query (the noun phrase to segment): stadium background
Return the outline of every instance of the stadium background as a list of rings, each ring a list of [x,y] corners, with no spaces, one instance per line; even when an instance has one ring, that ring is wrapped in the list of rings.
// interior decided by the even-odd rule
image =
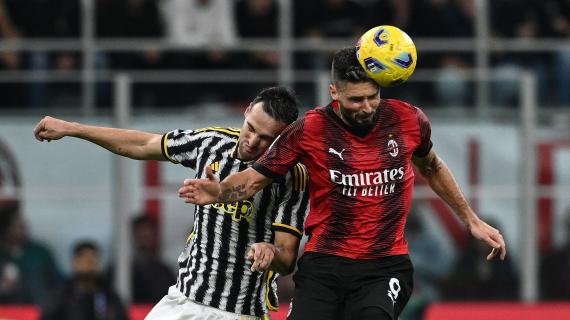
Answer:
[[[569,319],[570,280],[567,271],[570,241],[570,5],[568,1],[451,0],[383,1],[195,0],[80,0],[1,0],[0,7],[0,193],[3,200],[20,200],[31,237],[51,249],[63,274],[70,272],[70,248],[79,239],[92,238],[102,247],[104,266],[114,265],[115,285],[126,303],[132,300],[128,266],[132,252],[128,221],[140,211],[155,219],[160,229],[161,257],[173,269],[192,222],[191,209],[175,197],[180,181],[193,173],[172,164],[121,159],[88,143],[69,138],[48,144],[37,143],[32,136],[33,126],[44,114],[99,125],[127,127],[155,132],[209,126],[241,126],[243,108],[261,87],[277,84],[295,87],[306,109],[327,103],[330,56],[335,49],[354,44],[359,34],[378,24],[392,24],[404,29],[414,40],[418,50],[417,71],[407,84],[382,90],[382,97],[401,98],[423,108],[432,121],[434,146],[448,163],[475,209],[502,229],[509,248],[508,264],[482,264],[483,254],[469,244],[466,230],[419,180],[408,235],[416,271],[416,291],[402,319],[535,319],[537,314],[554,319]],[[0,307],[0,316],[12,319],[34,319],[36,309],[5,304]],[[291,291],[290,277],[281,280],[283,311]]]

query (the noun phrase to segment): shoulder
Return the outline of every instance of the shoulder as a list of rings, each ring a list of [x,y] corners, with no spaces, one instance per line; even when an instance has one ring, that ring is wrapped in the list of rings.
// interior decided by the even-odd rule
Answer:
[[[204,128],[193,130],[192,132],[196,134],[211,135],[219,135],[226,136],[230,138],[235,138],[239,137],[240,132],[240,128],[226,127],[206,127],[208,128]]]
[[[214,137],[233,139],[237,140],[239,137],[240,129],[236,128],[226,127],[208,127],[204,128],[190,130],[183,130],[179,129],[173,130],[165,134],[163,139],[181,140],[184,141]]]
[[[385,105],[389,106],[396,111],[403,113],[417,113],[417,111],[421,109],[420,108],[414,105],[404,101],[396,99],[383,99],[382,101]]]
[[[383,99],[382,102],[385,106],[389,106],[393,111],[400,115],[400,117],[411,117],[419,119],[421,121],[427,120],[427,117],[422,109],[419,107],[404,101],[396,99]]]

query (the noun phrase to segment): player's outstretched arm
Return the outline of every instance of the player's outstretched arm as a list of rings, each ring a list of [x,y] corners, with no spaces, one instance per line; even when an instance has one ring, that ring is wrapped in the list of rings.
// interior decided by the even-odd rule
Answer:
[[[504,238],[497,229],[489,225],[478,217],[469,205],[467,201],[449,168],[432,149],[424,158],[414,157],[413,162],[420,172],[426,179],[430,187],[452,208],[455,213],[468,227],[474,237],[485,242],[492,247],[491,253],[487,256],[487,260],[491,260],[498,255],[503,261],[507,253]]]
[[[37,140],[42,141],[46,141],[57,140],[67,136],[74,137],[89,141],[98,145],[116,154],[138,160],[166,160],[162,154],[161,149],[161,143],[162,135],[140,131],[116,128],[100,127],[87,125],[75,122],[69,122],[52,117],[46,116],[37,124],[34,130],[34,135]]]
[[[247,199],[266,186],[274,180],[263,175],[252,168],[233,174],[227,177],[220,183],[217,179],[208,165],[205,170],[207,178],[203,179],[185,179],[183,185],[178,191],[179,197],[184,199],[186,203],[201,205],[216,203],[229,203]]]
[[[257,271],[261,272],[270,269],[282,275],[290,274],[295,269],[295,263],[300,242],[300,239],[296,236],[287,232],[275,231],[275,237],[274,244],[264,242],[256,243],[251,246],[246,259],[253,261],[251,268],[251,271]]]

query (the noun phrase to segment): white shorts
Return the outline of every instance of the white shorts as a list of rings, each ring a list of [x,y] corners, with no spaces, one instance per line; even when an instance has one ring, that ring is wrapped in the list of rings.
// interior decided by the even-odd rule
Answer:
[[[241,315],[220,310],[191,300],[181,293],[175,285],[174,285],[169,288],[168,294],[159,301],[145,318],[145,320],[267,320],[271,319],[268,315],[261,317],[246,315]]]

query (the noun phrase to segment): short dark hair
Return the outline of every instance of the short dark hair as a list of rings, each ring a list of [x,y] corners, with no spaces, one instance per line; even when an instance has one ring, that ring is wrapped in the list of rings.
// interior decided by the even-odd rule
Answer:
[[[331,76],[334,84],[345,81],[355,83],[370,82],[376,84],[371,78],[369,78],[357,59],[356,47],[347,47],[335,52],[331,68]]]
[[[99,254],[99,248],[97,244],[93,241],[89,240],[83,240],[79,242],[78,242],[74,245],[72,250],[73,256],[73,258],[76,258],[81,255],[84,251],[88,250],[92,250],[93,251],[97,254]]]
[[[299,112],[298,108],[300,104],[295,92],[291,89],[279,86],[277,87],[270,87],[262,90],[255,98],[252,102],[253,105],[259,102],[263,102],[263,111],[276,120],[288,124],[292,123],[298,118]]]

